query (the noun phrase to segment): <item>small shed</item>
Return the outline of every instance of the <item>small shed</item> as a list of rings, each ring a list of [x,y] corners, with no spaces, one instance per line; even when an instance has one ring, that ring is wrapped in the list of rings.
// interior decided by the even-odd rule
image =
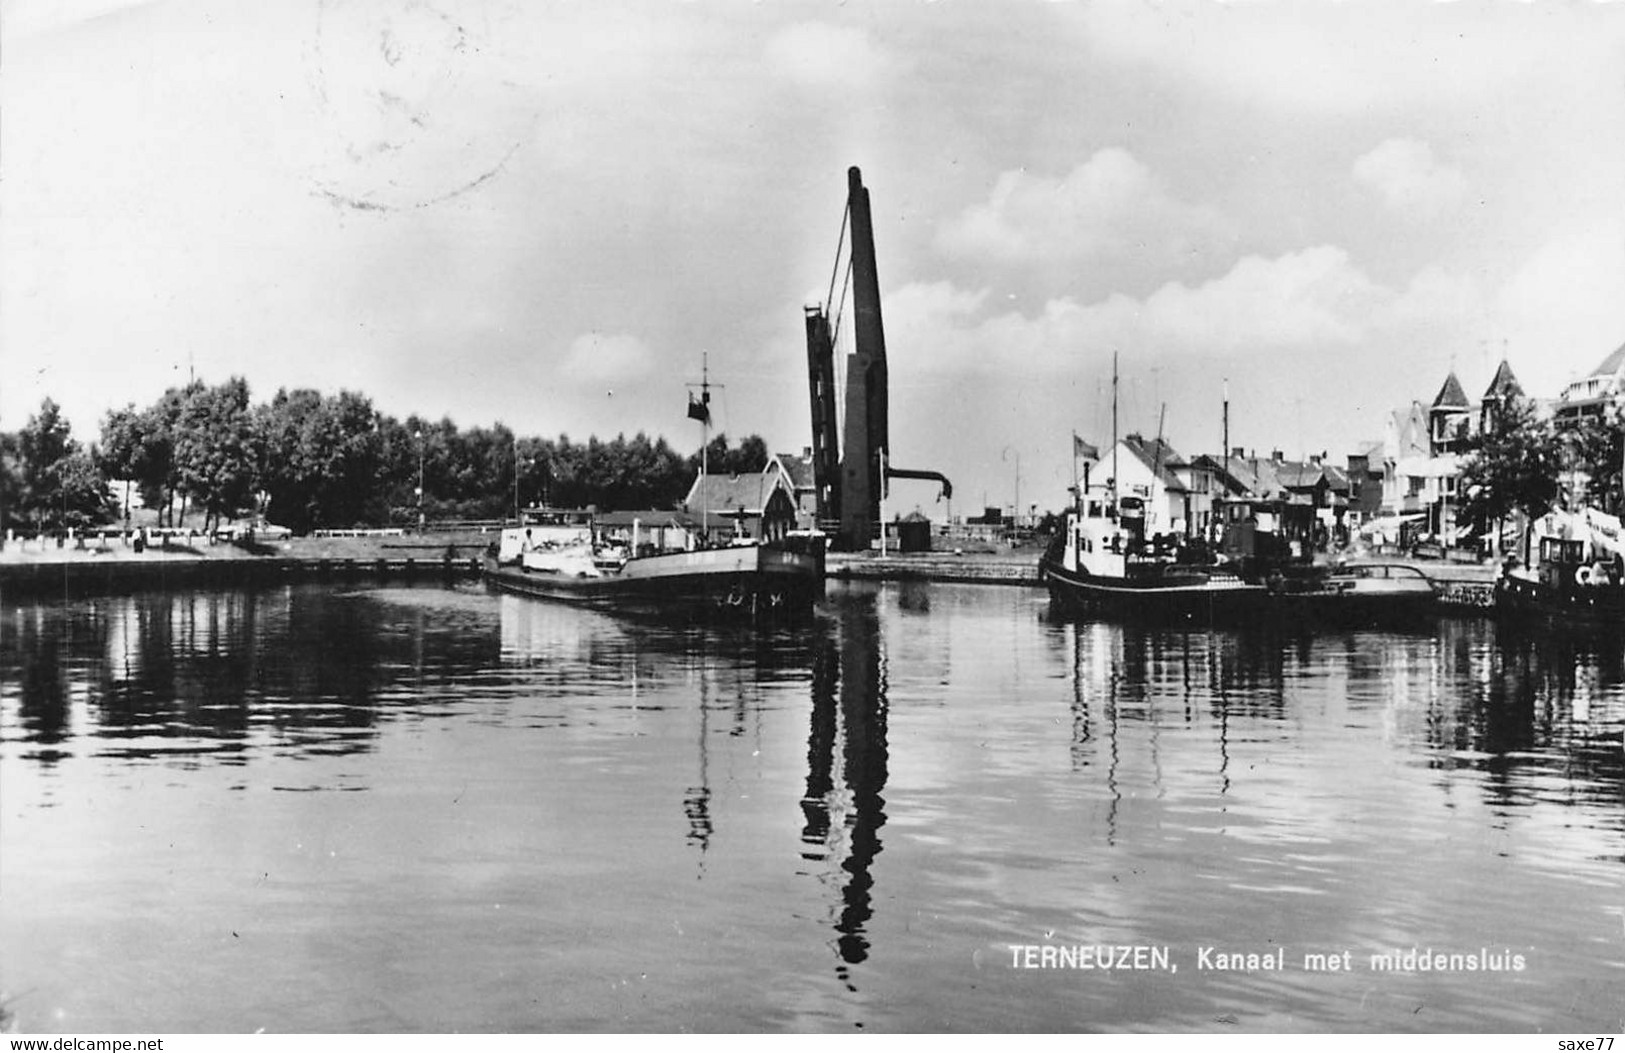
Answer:
[[[931,548],[932,525],[929,519],[919,512],[913,512],[899,520],[896,525],[899,550],[904,553],[919,552],[929,552]]]

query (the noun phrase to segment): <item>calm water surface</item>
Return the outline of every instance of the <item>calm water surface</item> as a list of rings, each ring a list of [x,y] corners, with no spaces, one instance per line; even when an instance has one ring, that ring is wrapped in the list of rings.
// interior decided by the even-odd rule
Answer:
[[[22,1031],[891,1030],[1621,1030],[1625,1025],[1625,647],[1515,637],[1483,620],[1449,620],[1404,632],[1162,631],[1055,619],[1038,593],[1008,588],[912,585],[833,588],[812,630],[758,634],[652,626],[464,588],[320,587],[141,595],[0,606],[0,988]],[[1168,970],[1015,969],[1011,944],[1166,947]],[[1370,955],[1417,950],[1470,955],[1524,969],[1373,971]],[[1283,971],[1201,970],[1202,948],[1241,955],[1285,948]],[[1346,952],[1351,972],[1305,971],[1303,954]]]

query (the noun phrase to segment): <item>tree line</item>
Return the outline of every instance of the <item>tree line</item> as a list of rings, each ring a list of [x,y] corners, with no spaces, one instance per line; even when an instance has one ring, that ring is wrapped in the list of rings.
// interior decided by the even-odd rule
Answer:
[[[0,528],[45,533],[120,523],[120,499],[136,495],[169,526],[189,512],[203,515],[206,530],[229,518],[256,516],[301,533],[314,529],[402,526],[425,520],[505,518],[518,505],[546,504],[614,510],[677,507],[698,475],[703,453],[679,454],[661,437],[617,435],[614,439],[522,436],[500,423],[463,429],[447,417],[434,421],[415,415],[400,419],[377,411],[366,396],[345,390],[330,396],[313,389],[281,389],[268,403],[252,404],[246,380],[235,377],[214,386],[198,381],[170,389],[146,408],[132,404],[105,414],[96,440],[87,444],[75,438],[58,405],[49,397],[17,432],[0,433]],[[712,472],[761,471],[769,459],[765,441],[753,434],[735,445],[719,433],[703,451]]]

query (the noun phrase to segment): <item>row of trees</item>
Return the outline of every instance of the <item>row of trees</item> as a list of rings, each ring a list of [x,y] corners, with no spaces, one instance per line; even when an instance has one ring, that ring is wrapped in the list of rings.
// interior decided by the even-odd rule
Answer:
[[[512,514],[516,505],[538,503],[618,509],[674,507],[685,497],[698,473],[702,452],[680,455],[662,438],[620,435],[611,440],[525,437],[500,424],[460,430],[450,419],[397,418],[378,412],[367,397],[347,391],[332,397],[310,389],[282,390],[268,403],[254,405],[245,380],[233,378],[217,386],[197,382],[171,389],[148,407],[126,406],[104,416],[98,443],[76,441],[58,406],[48,398],[18,433],[0,433],[0,527],[45,532],[113,523],[120,517],[112,485],[130,488],[170,526],[189,510],[203,515],[206,529],[229,517],[253,514],[296,530],[412,524],[424,519],[500,518]],[[704,451],[713,472],[760,471],[769,457],[765,442],[754,434],[735,446],[718,434]]]

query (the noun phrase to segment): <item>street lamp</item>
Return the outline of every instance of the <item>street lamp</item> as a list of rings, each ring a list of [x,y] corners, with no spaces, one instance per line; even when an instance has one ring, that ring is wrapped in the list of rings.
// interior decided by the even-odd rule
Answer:
[[[419,472],[416,496],[419,532],[423,532],[426,522],[423,506],[424,486],[424,457],[423,434],[419,428],[414,434],[418,446],[419,460]]]

